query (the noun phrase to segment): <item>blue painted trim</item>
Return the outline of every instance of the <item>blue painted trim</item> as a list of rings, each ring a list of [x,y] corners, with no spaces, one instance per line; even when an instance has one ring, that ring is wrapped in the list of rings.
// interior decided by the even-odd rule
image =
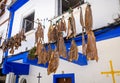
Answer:
[[[28,54],[28,52],[22,52],[20,53],[7,58],[7,62],[10,62],[18,60],[23,59],[23,60],[27,58]]]
[[[16,0],[16,2],[11,5],[8,9],[8,10],[13,12],[17,10],[21,7],[27,2],[30,0]]]
[[[3,68],[2,71],[3,74],[9,74],[7,73],[12,72],[16,75],[29,75],[29,73],[30,65],[28,64],[23,63],[11,62],[4,62]]]
[[[19,75],[16,75],[16,82],[14,83],[18,83],[19,81]]]
[[[10,12],[10,20],[9,25],[7,38],[10,39],[12,31],[13,22],[14,18],[14,12]],[[5,57],[8,56],[8,49],[4,54]]]
[[[116,26],[118,27],[109,27],[104,29],[100,31],[95,32],[96,38],[97,43],[99,41],[100,41],[113,38],[118,37],[120,36],[120,26]]]
[[[11,37],[12,29],[14,18],[14,12],[10,12],[10,21],[8,31],[8,37],[7,38],[9,39]]]
[[[37,58],[33,60],[29,60],[28,58],[25,59],[27,60],[22,63],[27,63],[33,65],[45,68],[48,68],[48,63],[44,64],[37,64],[38,60]]]
[[[119,37],[120,35],[120,26],[116,26],[118,27],[110,28],[111,27],[105,28],[103,29],[95,32],[96,38],[97,43],[99,41],[100,41],[112,38],[117,37]],[[37,59],[33,60],[29,60],[27,57],[28,53],[26,55],[21,53],[17,55],[7,59],[9,60],[7,61],[14,61],[20,59],[24,58],[23,59],[23,62],[26,63],[27,63],[38,66],[47,68],[47,65],[49,64],[43,65],[45,64],[39,65],[37,65]],[[86,57],[80,53],[79,52],[79,56],[78,61],[73,61],[73,63],[80,65],[87,65]],[[77,45],[81,45],[82,44],[81,41],[82,37],[80,36],[81,37],[73,38],[75,41]],[[69,49],[71,45],[71,40],[66,40],[68,41],[65,41],[66,47],[68,51],[68,47]],[[55,45],[53,44],[51,44],[52,49],[56,48],[55,47]],[[86,63],[85,64],[81,64],[82,60]],[[67,59],[61,58],[62,59],[66,60],[67,62]],[[25,57],[22,57],[23,56]]]
[[[78,60],[74,60],[70,63],[72,63],[82,66],[88,65],[86,56],[81,53],[78,53],[79,57],[78,56]],[[62,59],[68,62],[69,62],[67,59],[60,57]]]
[[[72,79],[72,83],[75,83],[75,77],[74,73],[70,73],[72,74],[55,74],[53,77],[53,83],[57,83],[57,79],[60,78],[71,78]]]
[[[12,55],[12,56],[7,58],[7,62],[10,62],[19,60],[23,59],[23,63],[25,63],[33,65],[42,67],[47,68],[48,67],[48,63],[44,64],[37,64],[38,59],[37,58],[33,60],[29,60],[28,57],[28,52],[26,51],[27,52],[22,52],[18,54],[14,55]]]

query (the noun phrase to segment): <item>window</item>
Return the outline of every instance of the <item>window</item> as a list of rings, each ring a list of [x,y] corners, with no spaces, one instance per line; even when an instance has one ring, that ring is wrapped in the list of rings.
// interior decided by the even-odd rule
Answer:
[[[27,32],[33,29],[34,25],[34,21],[33,23],[34,19],[34,16],[35,12],[32,13],[23,19],[23,23],[22,27],[24,28],[25,32]]]
[[[60,15],[65,12],[69,10],[70,6],[72,8],[74,8],[84,3],[84,0],[58,0],[58,15]]]

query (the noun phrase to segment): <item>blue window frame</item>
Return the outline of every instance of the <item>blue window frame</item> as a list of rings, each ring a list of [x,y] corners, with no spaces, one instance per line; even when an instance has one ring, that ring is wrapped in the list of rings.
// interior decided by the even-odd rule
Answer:
[[[75,83],[75,78],[74,73],[69,73],[71,74],[55,74],[53,77],[53,83],[57,83],[57,79],[60,78],[71,78],[72,82],[73,83]]]

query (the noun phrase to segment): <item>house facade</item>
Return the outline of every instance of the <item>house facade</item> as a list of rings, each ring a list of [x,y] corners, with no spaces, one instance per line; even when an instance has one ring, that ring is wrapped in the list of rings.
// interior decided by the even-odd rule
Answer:
[[[1,43],[7,38],[9,39],[18,33],[19,33],[22,28],[24,29],[26,38],[26,41],[22,41],[21,45],[18,49],[14,50],[14,54],[10,54],[10,50],[7,51],[3,53],[2,49],[0,53],[4,58],[3,69],[3,73],[7,74],[6,81],[6,83],[62,83],[57,81],[61,78],[62,78],[65,83],[78,83],[82,82],[87,83],[119,83],[120,81],[119,77],[120,78],[119,74],[120,74],[119,54],[120,44],[119,46],[120,38],[120,27],[119,20],[117,23],[115,19],[119,18],[120,12],[120,4],[119,0],[111,0],[107,1],[101,0],[100,1],[92,0],[76,0],[72,2],[74,0],[49,0],[51,1],[45,0],[13,0],[12,4],[11,2],[12,1],[8,0],[7,4],[8,3],[5,14],[0,17],[0,23],[3,25],[0,25],[0,34],[2,34],[2,38]],[[55,24],[57,20],[58,20],[63,16],[65,17],[66,25],[67,27],[68,22],[67,22],[70,15],[68,12],[70,6],[71,7],[73,8],[73,14],[75,19],[77,35],[80,35],[74,38],[73,38],[77,44],[79,56],[78,61],[76,61],[70,62],[63,58],[60,58],[58,67],[56,73],[53,73],[49,75],[47,74],[47,70],[48,64],[37,64],[37,59],[31,60],[28,58],[29,52],[29,50],[35,46],[35,33],[37,29],[38,24],[38,20],[36,19],[39,19],[42,24],[44,28],[44,43],[48,43],[48,39],[47,35],[48,33],[48,29],[50,25],[50,21],[48,20],[52,20],[52,24]],[[82,39],[80,34],[82,33],[82,27],[80,23],[80,7],[82,7],[83,12],[83,16],[85,13],[85,9],[88,2],[91,6],[93,18],[93,28],[92,28],[95,34],[99,60],[97,62],[94,60],[88,60],[85,58],[87,57],[82,54]],[[66,41],[72,41],[68,39],[68,40],[65,41],[65,45],[68,50],[70,49],[71,43]],[[9,20],[2,24],[6,19],[8,19],[9,17]],[[65,38],[67,34],[68,33],[63,33]],[[54,44],[50,45],[54,48]],[[2,63],[2,58],[1,61]],[[115,73],[110,73],[113,72]]]

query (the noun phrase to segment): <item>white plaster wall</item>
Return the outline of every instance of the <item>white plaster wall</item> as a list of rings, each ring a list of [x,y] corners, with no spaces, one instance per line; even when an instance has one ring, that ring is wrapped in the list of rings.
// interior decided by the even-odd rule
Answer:
[[[44,20],[42,19],[46,18],[50,19],[54,17],[55,13],[55,0],[51,0],[48,4],[48,0],[31,0],[28,2],[23,6],[15,12],[15,15],[13,25],[12,36],[19,32],[22,27],[22,22],[23,18],[30,14],[31,12],[35,11],[35,17],[34,19],[36,22],[37,18]],[[27,41],[26,42],[22,42],[22,46],[17,50],[15,50],[15,54],[21,52],[21,51],[25,51],[26,47],[29,49],[34,46],[35,39],[33,38],[35,38],[34,34],[37,27],[37,25],[35,22],[34,26],[35,30],[32,30],[26,33],[26,37]],[[49,23],[46,19],[45,24],[46,24],[45,26],[46,28],[44,30],[45,34],[44,32],[45,36],[45,41],[47,41],[46,35],[47,35],[49,24],[47,23]],[[42,22],[43,24],[43,21]]]
[[[8,5],[10,4],[11,0],[8,0],[6,4],[5,11],[7,12],[3,13],[5,14],[1,16],[0,19],[0,23],[1,23],[9,17],[9,12],[7,8]]]
[[[117,37],[117,38],[101,41],[97,43],[98,50],[99,56],[99,60],[98,62],[94,61],[89,61],[87,66],[79,66],[75,64],[69,62],[63,61],[65,60],[60,60],[60,64],[56,73],[56,74],[60,74],[63,70],[66,73],[75,73],[75,83],[81,83],[79,82],[88,83],[112,83],[112,79],[111,76],[107,78],[105,75],[101,75],[100,72],[102,71],[106,71],[110,70],[109,61],[110,60],[114,61],[113,62],[114,67],[116,70],[120,70],[119,57],[120,59],[119,52],[120,46],[119,41],[120,43],[120,37]],[[30,12],[35,11],[35,20],[38,18],[42,19],[46,18],[50,19],[54,17],[55,13],[55,0],[51,0],[48,4],[48,0],[31,0],[28,2],[22,7],[18,10],[16,11],[15,16],[13,27],[12,35],[14,35],[20,31],[18,30],[20,30],[23,17],[24,17],[30,13]],[[99,0],[88,0],[92,6],[93,16],[94,23],[93,28],[99,28],[103,26],[105,26],[109,23],[113,22],[115,20],[112,20],[118,16],[116,15],[120,12],[119,9],[118,0],[105,0],[107,1],[102,0],[98,1]],[[38,73],[40,72],[42,76],[41,81],[41,83],[53,83],[53,74],[52,74],[48,76],[47,73],[47,69],[31,65],[30,68],[30,72],[29,76],[22,76],[21,75],[20,80],[22,77],[27,78],[28,83],[37,83],[38,79],[37,78]],[[18,53],[25,50],[25,49],[27,46],[29,50],[33,45],[34,47],[34,37],[33,32],[34,34],[35,30],[29,31],[31,32],[26,33],[27,38],[27,42],[22,42],[22,47],[15,51],[15,53]],[[75,15],[74,14],[75,18],[77,27],[77,33],[80,33],[81,32],[79,20],[79,10],[75,9],[74,11]],[[47,41],[47,33],[49,24],[47,23],[46,22],[45,37],[45,41]],[[120,76],[115,75],[116,81],[116,83],[118,83],[120,82],[119,77]],[[79,51],[81,51],[81,47],[79,45]],[[37,24],[35,24],[35,29],[37,26]],[[85,9],[84,5],[83,7],[82,5],[83,9]],[[66,15],[67,16],[68,12]],[[84,11],[83,12],[84,14]]]
[[[75,75],[75,83],[113,83],[112,81],[112,77],[110,74],[109,77],[106,77],[106,75],[101,75],[101,72],[106,71],[110,71],[110,66],[109,61],[112,60],[113,64],[114,71],[115,70],[119,70],[120,72],[120,64],[119,64],[120,62],[119,57],[120,59],[119,52],[120,46],[119,41],[120,43],[120,37],[116,37],[118,38],[114,38],[102,41],[97,42],[97,44],[99,60],[98,62],[94,61],[88,61],[88,65],[84,66],[80,66],[72,63],[70,62],[65,61],[61,59],[60,58],[60,63],[58,68],[56,74],[62,74],[62,70],[63,71],[66,73],[64,74],[69,73],[74,73]],[[19,81],[22,78],[26,78],[28,83],[37,83],[38,81],[37,77],[39,72],[40,72],[42,77],[41,79],[41,83],[53,83],[53,76],[54,74],[47,75],[47,69],[31,65],[30,67],[30,71],[28,76],[26,75],[20,76],[20,77]],[[120,75],[119,77],[116,73],[115,76],[116,83],[119,83],[120,81]],[[80,45],[79,48],[81,48]]]
[[[8,21],[6,22],[2,25],[0,27],[0,36],[2,36],[1,44],[0,45],[1,45],[4,40],[7,36],[6,37],[7,33],[6,35],[8,26]],[[9,18],[9,12],[7,8],[7,6],[5,8],[5,12],[0,18],[0,24],[4,22],[5,20]],[[2,62],[3,52],[1,48],[0,51],[0,64]],[[12,0],[8,0],[6,4],[6,5],[9,5],[11,1]]]
[[[32,12],[35,11],[35,18],[34,20],[36,21],[37,18],[44,20],[42,19],[46,18],[50,19],[52,18],[56,15],[55,10],[56,12],[55,3],[56,3],[55,0],[51,0],[48,4],[48,1],[46,0],[31,0],[29,1],[23,6],[15,12],[15,15],[13,25],[12,36],[19,32],[22,27],[22,21],[24,17],[28,15]],[[101,0],[100,1],[94,0],[88,0],[87,3],[88,1],[91,5],[93,16],[93,29],[99,28],[104,26],[108,25],[108,23],[114,22],[113,18],[117,18],[117,15],[120,11],[119,4],[118,0],[108,0],[110,1],[106,0],[107,1]],[[26,33],[27,39],[26,37],[27,41],[26,42],[22,42],[22,46],[17,50],[15,50],[15,54],[21,52],[21,51],[25,51],[26,47],[29,49],[31,49],[34,45],[34,41],[35,35],[34,37],[35,30],[30,30],[32,31],[30,31]],[[75,8],[73,14],[74,12],[75,22],[76,22],[77,34],[80,33],[81,33],[81,26],[79,21],[80,17],[80,13],[78,8]],[[48,42],[47,33],[48,33],[49,23],[48,21],[45,21],[45,26],[46,28],[44,30],[44,38],[45,42]],[[67,23],[69,15],[70,14],[66,13],[64,14],[66,22]],[[83,15],[85,12],[86,4],[82,5],[83,11]],[[62,16],[59,16],[59,17],[53,20],[53,23],[58,19]],[[36,30],[37,25],[35,22],[34,26],[34,27]],[[66,33],[64,33],[64,36],[66,36]],[[43,20],[42,23],[44,24]]]
[[[119,0],[86,0],[86,2],[88,2],[92,5],[91,8],[92,6],[93,18],[93,24],[94,22],[93,28],[98,28],[103,26],[104,25],[105,26],[109,23],[111,23],[115,20],[112,20],[118,17],[118,14],[120,14],[120,5]]]
[[[0,24],[4,22],[5,20],[9,18],[9,12],[7,8],[8,5],[10,4],[11,0],[8,0],[6,4],[5,11],[5,12],[0,18]],[[0,35],[3,34],[2,36],[4,40],[6,34],[8,25],[8,21],[6,22],[0,26]]]

